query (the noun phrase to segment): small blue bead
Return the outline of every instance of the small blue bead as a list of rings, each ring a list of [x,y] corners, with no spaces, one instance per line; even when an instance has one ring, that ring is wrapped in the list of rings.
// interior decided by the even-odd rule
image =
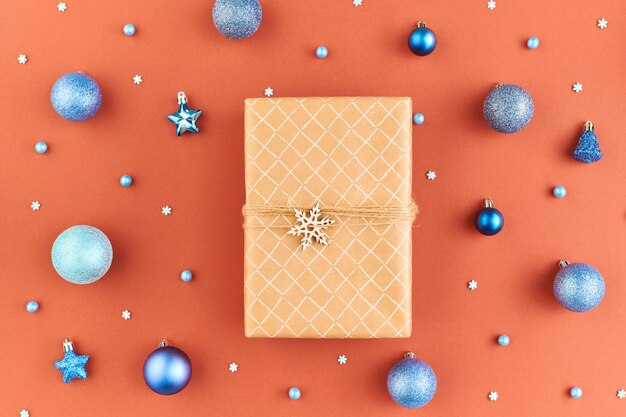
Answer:
[[[420,125],[424,123],[425,119],[424,115],[421,113],[417,113],[413,115],[413,123],[417,125]]]
[[[35,301],[29,301],[26,306],[26,308],[27,312],[32,313],[37,311],[39,307],[39,304]]]
[[[127,187],[131,185],[133,181],[131,176],[129,175],[123,175],[120,179],[120,184],[125,187]]]
[[[193,277],[193,275],[191,271],[189,270],[186,270],[182,271],[180,276],[182,281],[187,282],[191,281]]]
[[[508,335],[501,335],[498,337],[498,341],[499,345],[504,346],[508,346],[510,342],[510,339]]]
[[[35,151],[38,153],[42,154],[46,152],[48,148],[47,144],[45,142],[41,141],[40,141],[35,144]]]
[[[578,399],[582,397],[583,393],[582,389],[578,387],[572,387],[570,391],[570,396],[573,398]]]
[[[300,398],[301,394],[300,389],[296,387],[293,387],[289,389],[289,397],[293,400],[297,400]]]
[[[564,198],[566,195],[566,191],[565,187],[561,186],[556,186],[555,188],[554,186],[553,192],[554,196],[558,198]]]
[[[540,43],[538,38],[536,37],[532,37],[528,39],[527,44],[528,48],[533,49],[537,48],[538,47]]]
[[[125,35],[129,36],[133,36],[135,33],[136,29],[134,25],[129,23],[125,25],[123,29]]]
[[[317,57],[323,59],[327,57],[328,53],[328,51],[326,47],[324,46],[320,46],[316,49],[316,53]]]

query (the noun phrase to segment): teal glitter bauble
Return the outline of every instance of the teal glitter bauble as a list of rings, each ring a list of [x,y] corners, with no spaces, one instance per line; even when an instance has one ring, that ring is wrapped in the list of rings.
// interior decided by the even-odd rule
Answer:
[[[59,275],[67,281],[76,284],[88,284],[99,280],[108,270],[112,262],[113,253],[111,243],[105,234],[95,227],[84,225],[77,225],[67,229],[58,236],[53,245],[51,254],[53,266]]]

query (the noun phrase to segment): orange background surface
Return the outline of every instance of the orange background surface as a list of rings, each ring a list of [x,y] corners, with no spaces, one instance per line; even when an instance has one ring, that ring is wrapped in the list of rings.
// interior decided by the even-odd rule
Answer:
[[[56,1],[6,1],[0,14],[0,171],[2,211],[0,218],[0,415],[10,416],[27,407],[32,417],[239,415],[243,416],[402,415],[453,416],[617,416],[626,413],[626,401],[617,400],[615,391],[626,386],[626,317],[624,269],[626,199],[624,192],[626,149],[626,54],[626,3],[620,0],[575,1],[499,0],[493,12],[481,0],[365,0],[358,9],[348,0],[264,0],[261,29],[252,38],[238,42],[221,37],[212,24],[210,0],[150,1],[69,1],[66,13],[56,12]],[[382,95],[413,97],[415,111],[425,113],[426,123],[414,128],[414,193],[421,210],[414,233],[414,330],[410,340],[246,340],[243,333],[242,227],[240,209],[244,202],[243,143],[243,99],[260,95],[270,85],[278,96]],[[107,276],[88,287],[69,284],[56,275],[50,261],[51,244],[62,230],[74,224],[90,224],[103,230],[114,244],[114,262]],[[551,292],[559,258],[595,265],[604,274],[608,292],[599,308],[583,315],[560,308]],[[440,384],[434,400],[419,412],[402,409],[391,401],[384,386],[388,369],[409,349],[433,366]],[[483,99],[496,82],[523,85],[535,98],[535,118],[523,132],[507,136],[491,131],[482,118]],[[98,80],[104,95],[101,111],[91,120],[77,124],[59,118],[50,105],[49,91],[59,75],[80,69]],[[177,396],[163,397],[149,391],[142,378],[143,361],[164,336],[189,354],[194,368],[191,384]],[[62,357],[62,340],[71,337],[78,352],[91,355],[88,379],[65,385],[52,363]],[[185,90],[192,108],[203,110],[199,134],[177,138],[166,116],[176,110],[176,92]],[[605,159],[587,166],[570,158],[585,120],[594,121]],[[503,232],[491,239],[476,233],[471,222],[484,197],[492,198],[507,220]],[[426,20],[439,39],[437,50],[427,58],[414,57],[405,43],[417,20]],[[554,199],[550,189],[560,183],[568,189],[565,200]],[[293,402],[286,396],[289,386],[300,386],[303,398]],[[38,139],[48,142],[49,153],[37,155],[32,147]],[[329,58],[320,61],[313,53],[318,44],[329,47]],[[575,384],[583,388],[583,399],[569,399],[567,390]],[[542,46],[532,51],[524,46],[528,36],[539,36]],[[24,306],[32,298],[42,305],[36,314],[26,314]],[[138,27],[135,37],[123,36],[122,26],[130,21]],[[119,176],[128,173],[136,180],[129,189],[119,186]],[[192,283],[181,283],[179,273],[187,267],[195,273]],[[506,349],[494,342],[500,332],[512,336]],[[423,174],[432,168],[439,175],[432,183]],[[465,283],[477,279],[480,288],[471,293]],[[20,52],[29,55],[26,66],[15,62]],[[610,21],[605,31],[595,27],[601,17]],[[573,82],[584,83],[583,93],[572,93]],[[168,218],[159,212],[166,203],[174,209]],[[501,395],[495,404],[486,398],[493,389]],[[347,366],[336,364],[338,354],[348,355]],[[233,375],[226,368],[233,360],[241,367]],[[140,87],[131,82],[135,73],[144,76]],[[128,322],[119,315],[126,308],[134,314]],[[39,199],[42,209],[35,213],[28,207]]]

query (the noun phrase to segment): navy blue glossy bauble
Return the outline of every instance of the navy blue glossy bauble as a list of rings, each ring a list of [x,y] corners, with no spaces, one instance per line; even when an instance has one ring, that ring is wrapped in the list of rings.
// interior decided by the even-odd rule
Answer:
[[[81,72],[72,72],[61,76],[55,83],[52,88],[50,96],[52,105],[56,112],[66,120],[75,121],[84,121],[94,116],[100,108],[102,99],[102,94],[99,86],[95,80],[86,74]]]
[[[534,114],[534,104],[532,98],[528,92],[519,86],[508,84],[499,84],[486,96],[483,106],[483,115],[489,126],[498,132],[510,134],[520,131],[526,127],[530,122]]]
[[[407,408],[418,408],[423,406],[430,402],[434,396],[437,388],[437,378],[432,368],[426,363],[416,358],[412,352],[408,352],[403,359],[395,364],[388,373],[387,384],[388,391],[393,400],[400,405]]]
[[[476,228],[481,234],[489,236],[497,234],[502,230],[504,223],[504,218],[501,212],[493,207],[493,202],[487,199],[485,202],[485,207],[477,215],[475,219],[475,224]]]
[[[409,48],[415,55],[422,56],[427,56],[435,50],[437,42],[436,36],[432,30],[426,27],[425,22],[419,22],[417,28],[409,34],[408,43]]]
[[[258,29],[261,23],[262,17],[262,9],[258,0],[216,0],[213,9],[213,20],[216,27],[219,32],[226,37],[237,40],[244,39],[253,35]]]
[[[560,269],[555,278],[553,284],[553,288],[555,296],[560,304],[571,311],[578,312],[587,312],[597,307],[603,299],[605,292],[605,283],[603,277],[595,268],[590,265],[582,263],[575,263],[571,264],[564,260],[559,263]]]
[[[187,355],[181,350],[175,347],[167,345],[165,341],[149,355],[145,362],[143,371],[144,375],[144,379],[149,388],[155,392],[162,395],[170,395],[178,393],[186,387],[191,379],[192,371],[191,363]]]

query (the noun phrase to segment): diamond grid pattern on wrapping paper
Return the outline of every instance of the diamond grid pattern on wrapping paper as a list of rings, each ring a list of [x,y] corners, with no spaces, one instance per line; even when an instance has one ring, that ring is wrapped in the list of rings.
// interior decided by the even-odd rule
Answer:
[[[299,239],[286,234],[294,222],[294,216],[263,217],[259,215],[247,218],[245,232],[245,322],[247,337],[409,337],[411,332],[411,225],[407,223],[377,224],[365,218],[338,217],[328,231],[330,241],[327,246],[315,244],[305,251],[299,250]],[[250,206],[293,206],[308,210],[318,202],[322,208],[332,206],[406,206],[411,204],[411,104],[410,98],[338,97],[334,98],[296,98],[250,99],[246,101],[246,203]]]

